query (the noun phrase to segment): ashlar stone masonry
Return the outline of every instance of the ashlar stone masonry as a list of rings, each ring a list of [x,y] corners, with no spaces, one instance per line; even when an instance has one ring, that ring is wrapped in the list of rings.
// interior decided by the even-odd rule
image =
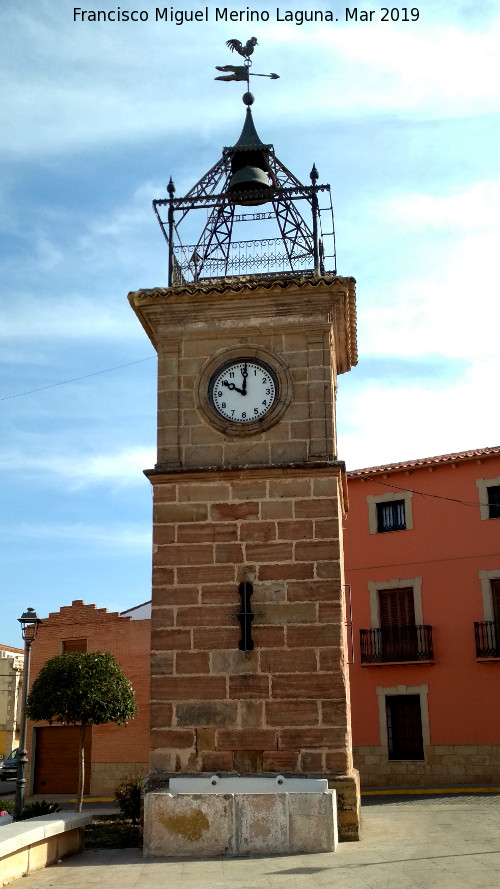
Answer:
[[[359,823],[359,787],[352,761],[343,579],[342,520],[346,506],[344,467],[336,455],[335,410],[336,376],[355,362],[354,281],[336,278],[232,287],[191,285],[130,294],[129,299],[158,352],[158,463],[147,475],[153,486],[153,558],[150,779],[157,788],[173,774],[211,773],[248,775],[267,774],[327,776],[339,800],[339,838],[357,839]],[[224,430],[211,423],[204,398],[209,370],[226,355],[254,355],[263,349],[280,374],[283,410],[276,424],[250,436]],[[253,585],[253,651],[239,651],[238,586],[245,580]]]

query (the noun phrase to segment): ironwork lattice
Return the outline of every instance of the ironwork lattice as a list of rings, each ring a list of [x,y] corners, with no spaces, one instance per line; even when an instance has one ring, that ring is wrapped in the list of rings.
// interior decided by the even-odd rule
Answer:
[[[334,222],[330,186],[317,184],[317,175],[311,174],[312,185],[305,186],[276,157],[272,146],[266,146],[269,171],[270,188],[264,192],[253,191],[249,202],[248,193],[227,193],[231,176],[230,149],[224,149],[222,158],[181,198],[175,198],[175,188],[171,180],[168,187],[169,197],[153,201],[154,210],[169,248],[169,286],[236,276],[257,276],[336,273]],[[194,211],[206,210],[207,216],[197,240],[195,234]],[[247,235],[248,225],[265,228],[255,238]],[[251,204],[262,206],[262,211],[241,212],[241,208]],[[319,197],[325,206],[319,206]]]

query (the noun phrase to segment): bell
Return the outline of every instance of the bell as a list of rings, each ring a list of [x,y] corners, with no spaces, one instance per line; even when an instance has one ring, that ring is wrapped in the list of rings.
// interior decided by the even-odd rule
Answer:
[[[231,178],[227,192],[230,197],[234,193],[240,195],[234,202],[240,205],[256,206],[267,202],[269,198],[265,196],[252,196],[252,192],[271,192],[272,190],[267,174],[261,168],[253,166],[244,166],[236,171]]]

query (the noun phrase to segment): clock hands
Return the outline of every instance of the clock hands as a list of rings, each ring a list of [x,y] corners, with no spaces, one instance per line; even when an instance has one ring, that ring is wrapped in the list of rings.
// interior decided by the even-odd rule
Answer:
[[[237,387],[234,383],[229,382],[225,380],[222,381],[222,385],[227,387],[231,391],[235,391],[242,395],[246,395],[246,380],[248,373],[247,364],[245,363],[243,368],[241,371],[243,379],[243,387],[241,388]]]
[[[238,392],[240,394],[245,395],[247,391],[244,391],[244,389],[238,387],[234,384],[223,380],[222,385],[227,387],[229,390]]]

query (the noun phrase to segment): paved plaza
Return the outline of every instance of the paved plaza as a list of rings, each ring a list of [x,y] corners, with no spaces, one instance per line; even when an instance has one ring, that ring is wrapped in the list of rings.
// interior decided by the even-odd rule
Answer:
[[[463,795],[449,794],[430,798],[418,796],[368,797],[364,800],[361,843],[341,843],[336,852],[311,855],[207,860],[142,859],[142,850],[88,851],[23,879],[22,889],[135,889],[139,887],[186,889],[307,889],[314,887],[336,887],[340,889],[500,889],[500,794]]]

